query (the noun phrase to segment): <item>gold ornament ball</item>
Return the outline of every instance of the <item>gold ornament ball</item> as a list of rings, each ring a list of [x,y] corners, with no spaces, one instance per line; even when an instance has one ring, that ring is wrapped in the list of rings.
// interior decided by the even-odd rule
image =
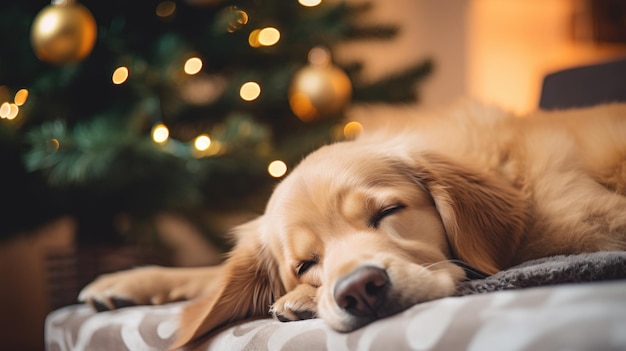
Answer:
[[[95,43],[96,37],[96,22],[90,11],[81,4],[75,3],[71,4],[65,4],[49,5],[40,11],[34,20],[31,30],[31,41],[35,54],[40,60],[57,65],[61,65],[80,61],[90,53]]]
[[[311,64],[299,70],[294,76],[289,89],[289,101],[291,108],[295,115],[305,122],[311,121],[321,117],[330,116],[341,112],[350,101],[352,94],[352,85],[350,79],[344,71],[330,64],[325,65]]]

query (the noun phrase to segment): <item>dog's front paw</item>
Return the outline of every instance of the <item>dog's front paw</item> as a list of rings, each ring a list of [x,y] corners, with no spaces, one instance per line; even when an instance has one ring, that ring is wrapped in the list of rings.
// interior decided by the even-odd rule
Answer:
[[[303,284],[298,286],[293,290],[289,292],[276,301],[271,307],[270,312],[275,318],[282,322],[294,321],[299,320],[316,318],[317,312],[317,307],[316,288],[310,285]]]
[[[114,309],[135,305],[160,304],[171,302],[183,299],[173,286],[168,283],[168,279],[163,279],[163,277],[169,269],[164,267],[152,266],[113,273],[102,275],[82,289],[78,298],[79,302],[84,302],[89,304],[99,311]]]

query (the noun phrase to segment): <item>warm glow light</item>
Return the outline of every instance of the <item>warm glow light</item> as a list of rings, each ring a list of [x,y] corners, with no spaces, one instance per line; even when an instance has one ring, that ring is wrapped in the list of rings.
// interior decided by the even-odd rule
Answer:
[[[272,177],[279,178],[285,175],[287,171],[287,166],[284,161],[279,160],[275,160],[270,163],[268,167],[268,172]]]
[[[0,105],[0,118],[7,118],[8,114],[9,116],[9,112],[11,109],[11,107],[9,103],[7,102],[5,102]]]
[[[10,103],[6,102],[5,102],[0,105],[0,118],[7,118],[8,114],[9,116],[10,108]]]
[[[48,141],[48,145],[50,150],[55,152],[59,150],[60,148],[60,143],[58,139],[54,138],[53,138]]]
[[[168,140],[169,136],[169,131],[167,127],[163,124],[162,123],[158,123],[153,127],[152,132],[152,137],[155,142],[160,144],[164,143]]]
[[[14,101],[16,105],[21,106],[27,101],[28,95],[29,93],[27,89],[21,89],[15,94]]]
[[[156,12],[157,16],[162,17],[166,17],[170,16],[175,12],[176,8],[176,3],[172,1],[166,0],[168,1],[163,1],[158,4],[156,10]]]
[[[240,96],[243,100],[248,101],[252,101],[256,99],[260,96],[261,90],[261,88],[259,84],[255,82],[246,82],[241,86],[240,91]]]
[[[19,111],[19,106],[13,103],[5,102],[0,105],[0,118],[12,120],[12,119],[16,118]]]
[[[248,39],[250,47],[260,47],[261,45],[259,42],[259,37],[260,29],[254,29],[250,34]]]
[[[314,47],[309,51],[308,56],[308,60],[310,64],[315,65],[326,65],[330,64],[331,60],[331,56],[329,50],[325,48],[321,47]]]
[[[19,107],[16,104],[12,103],[10,104],[9,105],[9,111],[6,117],[7,119],[11,120],[16,118],[19,111]]]
[[[577,2],[556,0],[542,1],[522,1],[481,0],[467,2],[467,32],[470,36],[464,39],[469,44],[463,51],[465,66],[464,71],[468,73],[465,94],[474,99],[501,107],[508,111],[520,114],[526,114],[537,109],[541,94],[543,80],[547,74],[569,68],[611,60],[624,55],[624,47],[619,45],[601,45],[591,40],[574,39],[575,32],[589,24],[576,25],[587,21]]]
[[[123,83],[127,80],[129,76],[129,72],[127,67],[123,66],[117,68],[114,72],[112,76],[112,80],[114,84],[118,85]]]
[[[209,136],[205,134],[202,134],[197,137],[196,138],[194,142],[194,146],[197,150],[201,151],[205,151],[209,148],[211,144],[211,140]]]
[[[345,137],[349,139],[353,139],[360,135],[363,130],[361,123],[355,121],[351,121],[344,126],[343,132]]]
[[[231,12],[231,19],[228,25],[227,30],[230,34],[242,28],[246,24],[248,23],[249,18],[248,14],[244,11],[240,10],[235,6],[230,6],[229,9]]]
[[[260,45],[265,46],[271,46],[275,44],[279,41],[280,37],[280,33],[277,28],[271,27],[268,27],[261,29],[259,33],[258,34],[258,41]]]
[[[298,1],[302,6],[309,7],[313,7],[317,6],[321,4],[322,0],[298,0]]]
[[[184,66],[184,70],[186,74],[190,75],[194,75],[198,73],[202,68],[203,64],[201,59],[197,57],[192,57],[187,60]]]

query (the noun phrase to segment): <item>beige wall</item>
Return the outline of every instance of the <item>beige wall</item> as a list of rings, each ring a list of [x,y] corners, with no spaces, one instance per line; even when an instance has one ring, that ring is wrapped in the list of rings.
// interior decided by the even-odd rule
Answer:
[[[364,41],[344,44],[338,54],[337,60],[363,59],[366,64],[363,76],[367,79],[377,79],[400,68],[409,66],[427,57],[433,58],[435,65],[435,72],[419,90],[424,105],[438,105],[447,103],[463,95],[466,89],[466,70],[467,52],[465,34],[468,0],[449,0],[443,1],[421,0],[383,0],[373,1],[374,9],[362,20],[370,24],[379,23],[396,24],[401,27],[400,33],[391,40],[381,41]],[[349,0],[357,3],[361,0]]]
[[[496,103],[519,113],[527,112],[535,108],[538,104],[542,79],[548,73],[568,67],[596,62],[626,54],[623,46],[594,44],[590,42],[575,41],[573,33],[573,19],[576,2],[571,0],[471,0],[468,13],[468,60],[466,64],[468,75],[467,94],[485,101]]]
[[[346,45],[340,53],[338,59],[364,58],[367,66],[366,73],[367,77],[374,79],[425,57],[431,57],[435,60],[436,71],[422,87],[423,106],[437,106],[454,101],[461,97],[473,97],[521,113],[534,109],[538,103],[542,78],[548,73],[576,65],[590,63],[626,54],[625,47],[593,44],[588,42],[574,42],[572,32],[572,21],[576,0],[447,0],[443,1],[425,0],[383,0],[374,2],[375,9],[366,20],[396,23],[402,27],[402,31],[398,37],[386,42],[365,42]]]

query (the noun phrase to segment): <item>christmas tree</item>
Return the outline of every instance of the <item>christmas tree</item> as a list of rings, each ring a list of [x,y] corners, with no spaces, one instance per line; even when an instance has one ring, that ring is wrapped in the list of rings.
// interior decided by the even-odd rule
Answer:
[[[27,0],[1,5],[0,18],[0,148],[2,199],[2,237],[6,238],[64,214],[75,216],[79,225],[78,244],[116,243],[136,240],[150,230],[150,218],[163,211],[177,211],[196,221],[211,236],[217,235],[202,215],[208,211],[248,210],[261,211],[274,184],[306,154],[326,142],[345,138],[343,113],[350,104],[368,102],[402,103],[416,100],[414,85],[431,72],[431,61],[425,60],[380,81],[364,82],[358,78],[363,62],[334,62],[332,54],[337,45],[349,40],[391,40],[399,29],[389,24],[362,24],[360,15],[371,10],[371,4],[350,5],[339,1],[303,0],[238,0],[134,1],[120,0],[47,3],[43,1]]]

